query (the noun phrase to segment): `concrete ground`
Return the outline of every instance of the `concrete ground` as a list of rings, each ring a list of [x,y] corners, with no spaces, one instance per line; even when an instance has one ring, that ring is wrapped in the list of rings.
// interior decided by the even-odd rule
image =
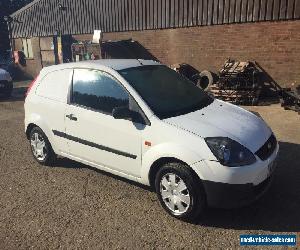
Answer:
[[[295,112],[283,110],[279,105],[275,105],[249,108],[260,113],[273,130],[280,143],[280,153],[272,187],[264,197],[253,205],[240,209],[229,210],[217,209],[208,209],[199,223],[191,224],[177,220],[169,216],[160,206],[155,193],[141,186],[94,169],[67,159],[60,159],[54,167],[43,167],[36,163],[31,155],[29,144],[24,135],[23,121],[24,117],[22,93],[24,89],[20,88],[15,90],[13,97],[9,100],[0,99],[0,249],[73,249],[78,248],[82,249],[125,248],[152,249],[161,248],[200,249],[205,248],[222,249],[239,248],[239,234],[259,234],[300,232],[300,116]]]

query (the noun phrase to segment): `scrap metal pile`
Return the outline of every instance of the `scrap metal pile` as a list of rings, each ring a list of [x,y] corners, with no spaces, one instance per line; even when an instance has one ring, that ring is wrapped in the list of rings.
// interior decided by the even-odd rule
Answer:
[[[281,90],[280,93],[281,98],[280,99],[281,105],[284,109],[291,110],[292,110],[300,114],[300,89],[299,87],[295,90],[290,89]]]
[[[292,110],[300,114],[300,85],[293,89],[291,88],[282,88],[265,70],[256,62],[257,67],[258,67],[263,74],[265,78],[265,81],[269,83],[270,87],[274,89],[276,92],[280,100],[281,105],[284,109],[288,110]]]
[[[257,104],[262,87],[260,76],[261,72],[257,69],[255,64],[251,62],[241,62],[228,59],[224,65],[217,74],[207,70],[200,72],[191,66],[187,64],[179,64],[171,65],[171,69],[172,68],[192,81],[199,87],[205,90],[213,95],[217,98],[237,104]]]
[[[272,90],[275,94],[276,98],[280,100],[281,105],[286,109],[294,110],[300,114],[300,86],[294,90],[290,88],[282,88],[260,65],[256,62],[242,62],[228,59],[218,73],[216,74],[210,71],[205,70],[201,72],[187,64],[175,64],[170,66],[172,68],[195,83],[199,87],[203,89],[217,98],[222,100],[241,105],[257,105],[270,97],[265,96],[266,89]]]

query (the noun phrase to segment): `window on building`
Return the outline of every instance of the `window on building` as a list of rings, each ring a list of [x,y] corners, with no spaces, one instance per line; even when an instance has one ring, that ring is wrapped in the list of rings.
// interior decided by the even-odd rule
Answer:
[[[26,58],[33,58],[33,52],[31,39],[30,39],[24,38],[26,39],[22,39],[23,52]]]
[[[123,106],[128,107],[129,105],[129,95],[117,81],[113,77],[106,73],[98,71],[93,70],[81,69],[75,69],[73,77],[73,88],[72,103],[85,107],[87,107],[104,113],[111,114],[114,108]]]

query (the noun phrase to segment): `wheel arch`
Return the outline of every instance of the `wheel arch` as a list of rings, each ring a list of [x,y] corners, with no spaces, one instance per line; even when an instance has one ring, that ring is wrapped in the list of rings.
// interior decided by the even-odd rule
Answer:
[[[36,119],[31,119],[30,122],[26,123],[25,128],[25,133],[28,140],[30,137],[30,133],[33,128],[36,127],[40,128],[46,136],[49,142],[55,153],[59,152],[54,142],[54,138],[52,132],[40,118],[39,116],[34,116],[32,117]]]
[[[155,178],[157,173],[162,166],[168,163],[172,163],[174,162],[181,163],[188,166],[189,165],[185,162],[174,157],[162,157],[153,162],[150,168],[148,176],[149,182],[151,188],[154,188]]]
[[[28,140],[30,139],[30,134],[31,130],[35,127],[40,127],[34,123],[31,123],[27,125],[25,133]]]
[[[155,181],[156,175],[160,168],[164,165],[168,163],[180,163],[184,165],[189,168],[195,177],[196,178],[201,182],[201,178],[199,175],[198,171],[197,171],[190,165],[186,162],[174,157],[161,157],[152,163],[152,164],[149,171],[148,178],[150,187],[153,188],[155,187]]]
[[[165,164],[169,162],[178,162],[183,164],[191,168],[202,180],[201,170],[197,168],[194,164],[202,160],[203,159],[199,152],[196,152],[188,148],[183,145],[171,143],[162,143],[164,144],[159,144],[150,148],[143,154],[142,159],[141,177],[139,181],[140,182],[145,185],[150,186],[153,180],[153,176],[155,176],[157,168],[158,168]]]

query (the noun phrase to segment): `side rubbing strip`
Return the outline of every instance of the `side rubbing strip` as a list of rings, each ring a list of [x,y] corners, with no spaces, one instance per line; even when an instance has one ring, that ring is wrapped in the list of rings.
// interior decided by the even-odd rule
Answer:
[[[92,147],[102,150],[106,151],[119,155],[130,158],[135,159],[137,158],[137,156],[124,152],[114,149],[101,145],[91,142],[75,137],[59,131],[53,130],[54,135],[60,137],[76,142]]]

